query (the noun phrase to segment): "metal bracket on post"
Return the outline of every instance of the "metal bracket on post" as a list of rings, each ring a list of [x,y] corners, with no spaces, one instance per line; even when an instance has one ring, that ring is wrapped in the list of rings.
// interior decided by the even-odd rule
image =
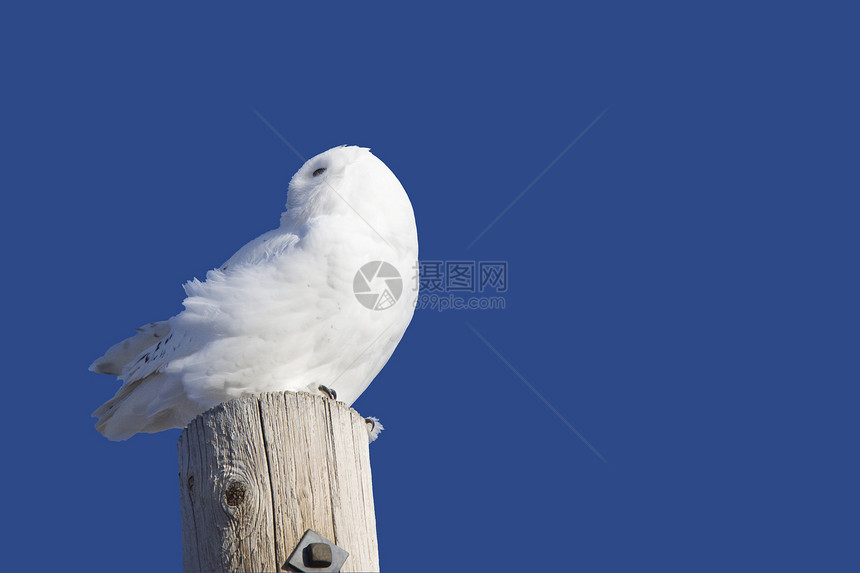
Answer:
[[[296,570],[302,572],[339,572],[349,555],[347,551],[339,547],[312,530],[308,529],[288,559],[286,563]]]

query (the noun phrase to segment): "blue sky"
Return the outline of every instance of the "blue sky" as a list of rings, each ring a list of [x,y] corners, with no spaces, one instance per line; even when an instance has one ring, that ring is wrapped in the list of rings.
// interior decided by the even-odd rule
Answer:
[[[94,431],[89,413],[115,392],[114,380],[86,372],[90,361],[137,326],[181,311],[182,283],[222,263],[244,242],[277,225],[289,179],[302,163],[254,110],[306,157],[344,143],[368,146],[397,174],[414,203],[422,260],[507,261],[509,281],[504,310],[419,310],[393,358],[354,407],[383,421],[387,429],[371,449],[381,564],[390,571],[485,570],[516,566],[589,571],[854,570],[857,566],[857,140],[856,15],[840,7],[747,3],[694,8],[687,3],[594,3],[573,8],[533,3],[499,6],[363,4],[309,8],[285,4],[42,4],[0,9],[2,162],[6,381],[5,439],[7,515],[13,516],[12,565],[109,571],[181,570],[175,431],[111,444]],[[546,546],[554,557],[546,563],[530,562],[531,551]],[[519,196],[519,200],[473,245],[469,244]]]

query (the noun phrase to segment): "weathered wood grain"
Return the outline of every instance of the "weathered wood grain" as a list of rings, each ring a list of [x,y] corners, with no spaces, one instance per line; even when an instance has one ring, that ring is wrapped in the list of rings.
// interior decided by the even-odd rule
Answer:
[[[185,571],[284,571],[287,559],[307,529],[312,529],[351,553],[341,571],[379,571],[369,454],[367,425],[362,416],[344,404],[306,393],[281,392],[237,399],[218,406],[198,417],[183,431],[178,444],[183,556]]]

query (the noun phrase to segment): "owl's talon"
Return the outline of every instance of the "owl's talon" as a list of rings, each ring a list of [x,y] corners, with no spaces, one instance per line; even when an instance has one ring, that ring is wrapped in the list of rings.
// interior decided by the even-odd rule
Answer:
[[[380,433],[384,428],[377,418],[373,417],[366,417],[365,420],[366,424],[368,424],[368,429],[369,441],[371,442],[375,441],[378,437]]]

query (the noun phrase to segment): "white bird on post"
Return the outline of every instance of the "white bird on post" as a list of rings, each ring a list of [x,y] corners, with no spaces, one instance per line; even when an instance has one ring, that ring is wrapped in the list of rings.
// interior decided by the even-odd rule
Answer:
[[[178,444],[184,570],[189,571],[376,571],[379,567],[368,445],[381,428],[348,407],[366,388],[389,359],[412,319],[419,286],[411,281],[418,259],[417,232],[411,203],[395,175],[366,148],[340,146],[308,160],[292,178],[280,226],[245,245],[222,266],[207,273],[206,280],[185,283],[184,311],[168,320],[139,327],[138,334],[113,346],[89,368],[96,372],[117,375],[124,382],[114,397],[95,411],[98,430],[112,440],[124,440],[137,433],[185,427]]]

